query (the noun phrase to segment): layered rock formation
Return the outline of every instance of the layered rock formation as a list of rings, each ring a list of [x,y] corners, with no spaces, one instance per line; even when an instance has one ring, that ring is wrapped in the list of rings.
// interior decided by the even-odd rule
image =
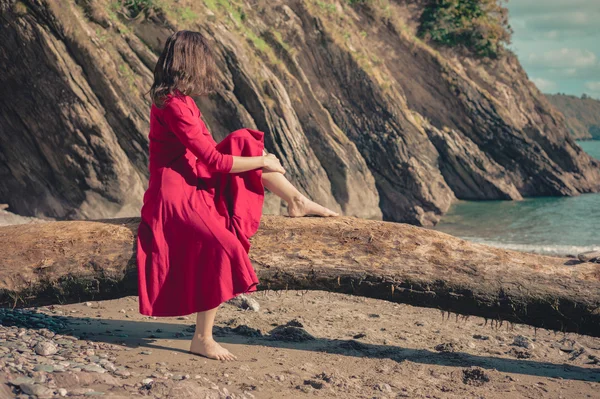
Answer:
[[[589,97],[583,98],[570,95],[558,94],[546,94],[547,99],[564,115],[568,129],[574,138],[586,140],[589,139],[600,139],[600,101]]]
[[[107,0],[0,0],[0,63],[2,67],[0,103],[0,199],[18,214],[68,218],[137,215],[147,177],[148,90],[153,66],[166,37],[178,28],[202,31],[213,43],[222,75],[222,89],[218,94],[196,100],[216,140],[243,126],[265,131],[267,148],[281,158],[291,180],[314,200],[349,215],[427,225],[435,224],[455,199],[518,199],[523,196],[569,195],[600,190],[600,165],[582,152],[567,132],[564,121],[529,80],[513,54],[491,63],[456,55],[450,49],[434,48],[415,38],[416,21],[422,9],[418,1],[364,2],[350,6],[346,1],[281,0],[248,2],[171,0],[157,1],[139,12]]]

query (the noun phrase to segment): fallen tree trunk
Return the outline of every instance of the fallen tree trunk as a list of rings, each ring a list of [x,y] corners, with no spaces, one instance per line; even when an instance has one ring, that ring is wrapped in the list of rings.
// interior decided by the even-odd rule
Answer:
[[[438,232],[408,225],[346,217],[334,218],[294,218],[264,216],[259,231],[252,241],[251,257],[260,280],[259,288],[278,290],[289,289],[334,291],[419,306],[432,307],[459,314],[480,316],[491,319],[521,323],[557,330],[600,336],[600,265],[498,249],[472,243]],[[0,305],[5,306],[26,306],[116,298],[137,293],[137,271],[135,265],[134,240],[139,218],[93,221],[69,221],[0,227]]]

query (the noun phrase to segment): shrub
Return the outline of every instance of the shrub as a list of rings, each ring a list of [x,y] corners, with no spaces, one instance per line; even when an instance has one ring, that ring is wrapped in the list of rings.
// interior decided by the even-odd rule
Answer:
[[[421,16],[418,34],[419,36],[447,46],[462,46],[478,56],[496,58],[502,53],[505,45],[510,43],[512,30],[508,22],[508,11],[503,4],[506,0],[429,0]]]
[[[156,7],[153,0],[120,0],[120,4],[123,11],[126,11],[129,17],[134,18],[142,13],[146,13],[150,10],[152,10]]]

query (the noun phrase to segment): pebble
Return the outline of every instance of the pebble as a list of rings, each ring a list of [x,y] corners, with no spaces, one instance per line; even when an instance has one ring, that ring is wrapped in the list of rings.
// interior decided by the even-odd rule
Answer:
[[[34,347],[35,352],[39,355],[45,356],[49,356],[54,354],[57,353],[58,349],[54,343],[46,341],[42,341],[44,342],[40,342]]]
[[[41,371],[51,373],[55,371],[55,367],[53,365],[43,364],[39,364],[34,367],[34,371]]]
[[[19,385],[19,387],[24,394],[36,396],[40,398],[44,397],[44,398],[53,396],[53,391],[41,385],[30,383],[24,383]]]
[[[97,365],[93,364],[89,364],[84,366],[81,368],[83,371],[91,372],[104,373],[107,371],[105,369]]]
[[[386,383],[380,383],[375,385],[375,389],[376,389],[382,392],[391,393],[392,391],[392,389],[390,385]]]
[[[247,309],[255,312],[259,312],[260,308],[259,303],[255,299],[243,294],[233,298],[227,302],[242,309]]]
[[[512,345],[522,347],[528,349],[534,349],[534,345],[528,338],[521,335],[517,335],[514,339]]]
[[[62,397],[63,397],[67,396],[68,392],[66,389],[62,388],[61,388],[59,389],[58,390],[58,395]]]

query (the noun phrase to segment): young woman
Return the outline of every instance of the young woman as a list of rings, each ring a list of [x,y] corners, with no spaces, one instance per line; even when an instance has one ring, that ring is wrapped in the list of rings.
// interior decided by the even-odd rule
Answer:
[[[201,118],[201,113],[190,95],[206,95],[216,88],[216,65],[206,40],[199,32],[179,31],[169,38],[155,68],[153,84],[150,91],[152,101],[149,138],[149,185],[144,195],[137,241],[137,257],[140,312],[145,315],[165,317],[197,313],[196,330],[189,349],[193,353],[220,360],[232,360],[237,358],[213,340],[212,330],[217,309],[220,304],[242,293],[255,292],[258,280],[248,256],[250,246],[249,239],[258,229],[264,197],[264,186],[287,202],[289,216],[297,217],[307,215],[334,216],[338,214],[313,202],[299,192],[284,176],[285,171],[276,156],[265,151],[263,132],[251,129],[239,129],[217,144]]]

